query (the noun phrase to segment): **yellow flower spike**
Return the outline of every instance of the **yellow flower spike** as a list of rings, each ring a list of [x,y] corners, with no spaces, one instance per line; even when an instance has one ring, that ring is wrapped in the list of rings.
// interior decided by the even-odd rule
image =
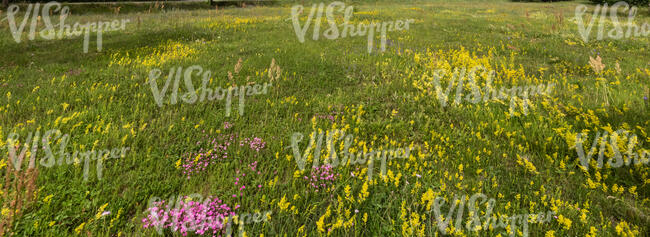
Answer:
[[[572,222],[572,221],[566,218],[562,215],[560,214],[558,217],[558,223],[562,224],[564,227],[564,229],[569,230],[571,226]]]
[[[85,222],[83,223],[77,227],[75,228],[75,232],[78,234],[80,234],[83,229],[85,225]]]
[[[290,202],[287,202],[286,198],[286,194],[285,194],[278,204],[278,207],[279,205],[281,211],[286,210],[290,204]]]

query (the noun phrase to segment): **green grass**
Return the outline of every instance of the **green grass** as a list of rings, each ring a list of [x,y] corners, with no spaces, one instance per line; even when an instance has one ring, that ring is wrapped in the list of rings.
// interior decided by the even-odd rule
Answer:
[[[416,1],[403,3],[356,1],[354,20],[383,21],[416,18],[409,31],[389,32],[388,38],[406,48],[429,48],[431,54],[397,53],[367,54],[367,37],[311,40],[311,27],[303,44],[299,42],[289,19],[292,2],[262,7],[207,9],[165,7],[148,12],[148,8],[126,7],[117,14],[103,7],[76,7],[66,22],[130,19],[125,31],[104,33],[103,51],[97,53],[92,35],[89,54],[82,53],[82,38],[14,42],[5,20],[0,28],[0,81],[0,154],[8,154],[5,142],[9,132],[20,133],[22,142],[29,132],[56,128],[71,135],[69,150],[88,150],[96,140],[98,149],[128,146],[132,151],[123,159],[105,161],[102,181],[92,171],[88,182],[82,180],[82,164],[39,168],[37,199],[13,224],[14,236],[70,236],[74,235],[125,236],[157,236],[156,231],[141,228],[149,198],[196,193],[217,196],[230,206],[241,205],[239,212],[274,211],[269,222],[245,226],[248,236],[320,235],[318,224],[322,216],[325,232],[340,218],[345,222],[352,219],[354,226],[333,229],[333,236],[414,236],[407,229],[417,224],[427,236],[439,235],[433,216],[422,200],[427,190],[448,200],[456,195],[482,193],[496,200],[495,213],[511,215],[552,211],[573,221],[570,227],[554,218],[547,224],[529,224],[530,236],[542,236],[553,230],[556,236],[585,236],[593,226],[599,236],[618,236],[617,229],[627,225],[640,237],[650,234],[650,166],[592,169],[583,173],[575,150],[568,141],[584,129],[589,129],[589,145],[597,130],[626,128],[645,142],[636,149],[650,149],[650,105],[642,99],[649,84],[648,37],[582,42],[572,19],[577,2],[541,3],[515,3],[503,1]],[[369,148],[412,146],[420,148],[410,159],[393,161],[388,167],[394,176],[383,182],[376,169],[365,200],[358,199],[365,181],[364,165],[349,165],[333,169],[341,175],[328,192],[316,192],[300,177],[293,177],[298,170],[290,145],[292,132],[311,133],[313,128],[325,130],[344,127]],[[481,63],[497,72],[496,84],[506,87],[554,82],[558,85],[551,95],[534,98],[528,115],[508,116],[508,101],[441,106],[432,92],[415,85],[427,81],[421,77],[440,67],[469,67]],[[211,87],[269,82],[265,72],[274,58],[283,72],[267,95],[247,97],[244,116],[238,116],[234,99],[232,116],[226,118],[224,101],[157,106],[146,78],[152,68],[161,68],[164,78],[172,67],[199,65],[214,72]],[[200,147],[204,130],[210,138],[225,134],[262,138],[267,145],[258,152],[233,144],[230,157],[208,166],[207,170],[188,179],[175,163]],[[589,57],[601,56],[606,70],[597,76],[589,65]],[[237,172],[251,171],[247,166],[257,160],[260,174],[250,173],[235,186]],[[475,233],[463,230],[466,236],[507,236],[502,229]],[[106,203],[111,215],[95,220],[98,210]],[[242,70],[231,81],[228,77],[241,57]],[[647,10],[641,10],[636,23],[650,22]],[[527,156],[535,171],[518,162],[517,156]],[[334,122],[317,116],[343,112]],[[345,188],[349,184],[355,201],[346,199]],[[242,197],[233,198],[242,184],[247,186]],[[278,203],[284,196],[290,204],[285,211]],[[624,192],[612,192],[613,185],[624,187]],[[234,128],[223,129],[223,122],[234,123]],[[358,70],[349,72],[345,69],[354,63]],[[133,60],[132,64],[118,63],[123,58]],[[590,189],[588,179],[600,185]],[[200,79],[194,79],[195,88],[200,87]],[[3,164],[12,165],[3,155]],[[609,92],[605,101],[605,83]],[[186,90],[181,80],[181,94]]]

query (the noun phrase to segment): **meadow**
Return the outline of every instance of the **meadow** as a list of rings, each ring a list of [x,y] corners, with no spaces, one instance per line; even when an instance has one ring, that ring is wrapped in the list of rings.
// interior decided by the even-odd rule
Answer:
[[[302,27],[315,1],[299,1],[257,6],[215,8],[194,4],[151,4],[143,6],[72,6],[66,22],[100,22],[129,19],[123,30],[103,32],[101,52],[96,48],[96,33],[91,33],[88,53],[84,53],[83,36],[28,40],[28,26],[20,44],[13,38],[8,20],[0,20],[0,236],[160,236],[156,228],[146,225],[155,219],[149,209],[154,201],[181,199],[193,208],[190,195],[210,197],[221,216],[250,213],[249,221],[231,223],[233,235],[258,236],[586,236],[650,236],[650,89],[650,40],[649,36],[583,41],[574,16],[577,5],[586,4],[590,9],[583,19],[587,20],[596,5],[576,1],[545,3],[464,1],[349,1],[344,4],[354,7],[352,24],[414,19],[409,28],[387,32],[386,52],[368,52],[368,36],[313,39],[313,25],[307,29],[304,42],[299,42],[291,17],[292,5],[305,5],[299,19]],[[506,97],[472,102],[473,87],[469,83],[452,88],[448,99],[440,99],[435,83],[459,85],[453,76],[475,67],[485,68],[474,76],[481,98],[486,98],[487,88],[509,88],[553,84],[553,88],[528,99]],[[393,159],[337,159],[337,165],[328,165],[346,149],[355,154],[406,156]],[[618,141],[598,143],[591,153],[592,141],[601,134],[615,134],[620,129],[636,135],[636,140],[619,136]],[[73,156],[73,152],[119,149],[130,148],[120,156]],[[70,136],[30,142],[29,135],[53,129]],[[450,203],[476,206],[479,212],[455,213]],[[634,21],[641,25],[650,21],[648,7],[641,7]],[[497,219],[524,215],[525,222],[489,223],[489,216]],[[607,162],[628,151],[639,156],[634,161],[624,154],[624,165],[617,166]],[[587,170],[582,165],[577,146],[594,156]],[[203,235],[227,236],[226,226],[218,225]],[[164,236],[184,236],[182,231],[164,227]],[[11,153],[19,153],[25,151],[19,171]],[[489,225],[470,226],[477,216]],[[587,134],[583,145],[576,140],[577,134]],[[47,157],[54,157],[58,164],[47,166]],[[455,99],[457,88],[464,89],[460,100]],[[321,32],[327,28],[327,19],[322,16]],[[603,157],[605,165],[597,165],[597,156]],[[343,22],[343,14],[337,13],[334,20]],[[382,36],[374,35],[375,48]],[[450,74],[435,74],[441,68]],[[609,17],[602,24],[612,26]],[[202,235],[190,230],[188,236]]]

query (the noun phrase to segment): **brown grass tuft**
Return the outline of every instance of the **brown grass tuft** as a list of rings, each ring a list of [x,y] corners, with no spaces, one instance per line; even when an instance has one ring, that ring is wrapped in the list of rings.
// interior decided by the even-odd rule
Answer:
[[[38,169],[31,165],[29,165],[27,170],[21,171],[14,168],[14,164],[8,156],[5,172],[1,174],[5,177],[0,179],[0,180],[4,179],[4,183],[0,190],[2,191],[2,196],[0,200],[1,205],[0,210],[9,210],[2,218],[0,221],[0,236],[10,235],[13,227],[13,221],[21,216],[25,210],[29,208],[34,203],[37,196],[37,187],[36,183],[39,172]],[[22,164],[24,156],[22,156],[17,159],[17,164]],[[31,164],[34,159],[32,159]]]

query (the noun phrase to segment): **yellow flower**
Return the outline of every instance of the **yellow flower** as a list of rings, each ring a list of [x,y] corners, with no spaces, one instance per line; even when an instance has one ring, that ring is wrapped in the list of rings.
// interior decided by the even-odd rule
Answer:
[[[286,198],[286,194],[285,194],[278,204],[278,206],[279,206],[281,210],[286,210],[290,204],[290,202],[287,202]]]
[[[298,236],[304,232],[305,226],[306,225],[302,225],[298,230],[297,235]]]
[[[556,232],[554,231],[550,230],[552,231],[548,231],[545,233],[545,237],[555,237],[554,233]]]
[[[0,214],[4,217],[9,215],[10,214],[10,210],[7,208],[3,208],[0,212]]]
[[[636,227],[633,231],[632,229],[626,221],[620,221],[615,228],[616,233],[620,236],[629,236],[634,237],[632,236],[637,236],[639,233],[638,229]]]
[[[43,199],[43,203],[44,202],[48,204],[50,203],[51,199],[53,196],[52,194],[47,196]]]
[[[597,237],[597,229],[595,227],[591,226],[590,229],[589,235],[588,233],[586,236],[587,237]]]
[[[103,212],[106,207],[107,207],[108,203],[106,203],[100,207],[97,214],[96,213],[95,219],[99,219],[102,215]]]
[[[179,158],[175,164],[177,169],[180,169],[181,162],[181,158]]]
[[[570,219],[566,218],[562,215],[559,215],[558,218],[558,222],[564,225],[564,229],[569,230],[571,226],[572,222]]]
[[[111,219],[109,228],[112,227],[114,222],[118,219],[119,219],[119,218],[121,214],[123,209],[121,208],[120,208],[117,213],[115,217],[112,219]]]
[[[431,207],[433,203],[434,198],[434,194],[432,189],[429,188],[422,196],[421,199],[421,204],[425,204],[426,202],[426,210],[429,211],[431,210]]]
[[[325,214],[319,218],[319,219],[316,224],[317,224],[317,227],[318,231],[322,233],[325,232],[324,226],[325,226],[324,222],[325,218],[329,217],[331,213],[331,206],[328,206],[328,207]]]
[[[78,234],[80,234],[83,229],[85,225],[85,222],[83,223],[77,227],[75,228],[75,232]]]
[[[636,188],[638,187],[634,186],[631,186],[633,187],[628,188],[628,192],[633,195],[635,196],[639,196],[638,195],[636,192]],[[0,166],[0,170],[2,168],[1,164]]]
[[[358,196],[359,198],[359,202],[361,202],[365,200],[369,195],[368,191],[368,185],[367,181],[365,181],[362,187],[362,189]]]
[[[346,187],[344,189],[346,200],[354,201],[353,200],[353,198],[351,193],[351,189],[350,185],[346,185]]]

